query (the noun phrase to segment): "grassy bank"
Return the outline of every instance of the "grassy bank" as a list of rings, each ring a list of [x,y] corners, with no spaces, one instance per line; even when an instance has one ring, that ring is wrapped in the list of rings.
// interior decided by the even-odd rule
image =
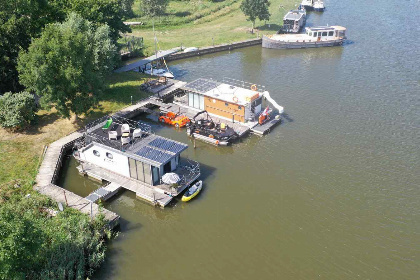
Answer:
[[[251,23],[246,18],[240,9],[241,0],[227,0],[219,2],[213,2],[206,0],[201,1],[170,1],[167,11],[167,16],[155,19],[155,27],[160,49],[167,49],[183,45],[185,47],[200,47],[238,41],[246,39],[254,38],[259,34],[273,33],[279,30],[283,17],[287,11],[295,7],[296,2],[289,0],[272,0],[269,10],[271,15],[270,20],[266,22],[257,20],[256,25],[257,33],[250,33]],[[145,44],[145,54],[152,54],[154,50],[152,19],[141,16],[140,1],[138,0],[134,4],[133,9],[137,16],[130,21],[138,21],[143,22],[142,26],[133,27],[131,35],[143,37]]]
[[[61,119],[55,110],[49,111],[42,110],[38,112],[37,124],[32,126],[26,130],[21,132],[10,132],[0,128],[0,186],[6,183],[20,178],[23,184],[31,184],[35,179],[41,155],[43,151],[43,147],[72,132],[80,128],[90,121],[104,115],[113,113],[130,104],[132,95],[134,101],[138,100],[147,96],[147,93],[140,90],[140,86],[148,76],[134,72],[114,74],[108,79],[107,89],[102,97],[98,107],[94,109],[88,114],[82,116],[77,123],[73,123],[68,119]]]

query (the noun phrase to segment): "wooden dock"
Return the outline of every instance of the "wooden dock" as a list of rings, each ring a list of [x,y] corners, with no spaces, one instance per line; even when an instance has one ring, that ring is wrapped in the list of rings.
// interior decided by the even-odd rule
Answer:
[[[281,118],[278,118],[274,117],[262,125],[257,125],[252,128],[251,129],[251,133],[256,134],[254,135],[262,136],[270,132],[273,127],[280,123],[281,123]]]
[[[115,70],[114,71],[114,72],[119,73],[123,72],[132,71],[139,68],[144,66],[154,61],[159,60],[170,55],[175,53],[179,51],[179,48],[169,49],[171,50],[161,51],[157,53],[158,54],[142,59],[141,59],[135,62],[124,66]]]
[[[200,173],[192,174],[188,176],[186,181],[176,190],[171,189],[169,185],[164,184],[153,186],[143,183],[140,181],[121,175],[87,162],[82,162],[77,168],[81,173],[100,180],[111,182],[110,187],[105,187],[103,191],[98,192],[98,190],[88,196],[87,199],[98,201],[102,194],[108,198],[110,197],[110,191],[122,188],[129,190],[137,194],[135,195],[148,203],[155,205],[162,207],[162,208],[168,205],[172,199],[184,190],[194,181],[200,176]],[[181,169],[174,171],[181,177],[188,174]]]
[[[81,211],[83,213],[95,216],[100,213],[104,214],[109,223],[110,228],[113,228],[119,224],[119,216],[116,214],[106,209],[100,209],[99,206],[86,199],[60,187],[55,184],[57,180],[60,169],[61,169],[63,158],[67,151],[73,147],[74,142],[83,137],[82,132],[75,132],[52,143],[47,149],[37,175],[35,189],[41,193],[48,196],[52,199],[74,209]]]

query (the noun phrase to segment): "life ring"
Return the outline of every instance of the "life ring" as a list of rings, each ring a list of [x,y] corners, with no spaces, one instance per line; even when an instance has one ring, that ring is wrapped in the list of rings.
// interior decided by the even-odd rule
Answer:
[[[238,103],[239,99],[238,101],[238,97],[234,96],[233,99],[234,102],[237,103]]]
[[[219,141],[217,139],[215,143],[217,145],[219,145]]]
[[[251,90],[256,91],[257,91],[257,86],[258,85],[254,84],[251,86]]]
[[[215,135],[210,134],[209,137],[210,138],[212,138],[213,140],[214,136]]]

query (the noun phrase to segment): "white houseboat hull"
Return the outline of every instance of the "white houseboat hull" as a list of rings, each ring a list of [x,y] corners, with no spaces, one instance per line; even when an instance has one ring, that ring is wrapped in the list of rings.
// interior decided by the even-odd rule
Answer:
[[[324,41],[306,42],[301,41],[297,40],[296,42],[288,42],[276,40],[271,39],[266,36],[263,36],[262,41],[262,47],[264,48],[277,49],[294,49],[311,48],[326,47],[339,46],[343,44],[344,40],[345,39],[340,39]]]

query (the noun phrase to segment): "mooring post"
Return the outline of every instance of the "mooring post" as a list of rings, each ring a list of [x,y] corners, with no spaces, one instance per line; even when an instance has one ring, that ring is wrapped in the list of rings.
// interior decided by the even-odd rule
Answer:
[[[196,140],[194,136],[193,141],[193,146],[195,150],[196,147]]]
[[[130,98],[131,96],[131,104],[133,104],[133,96],[131,94]]]
[[[64,195],[66,203],[66,206],[68,206],[68,202],[67,201],[65,190],[63,190]]]

